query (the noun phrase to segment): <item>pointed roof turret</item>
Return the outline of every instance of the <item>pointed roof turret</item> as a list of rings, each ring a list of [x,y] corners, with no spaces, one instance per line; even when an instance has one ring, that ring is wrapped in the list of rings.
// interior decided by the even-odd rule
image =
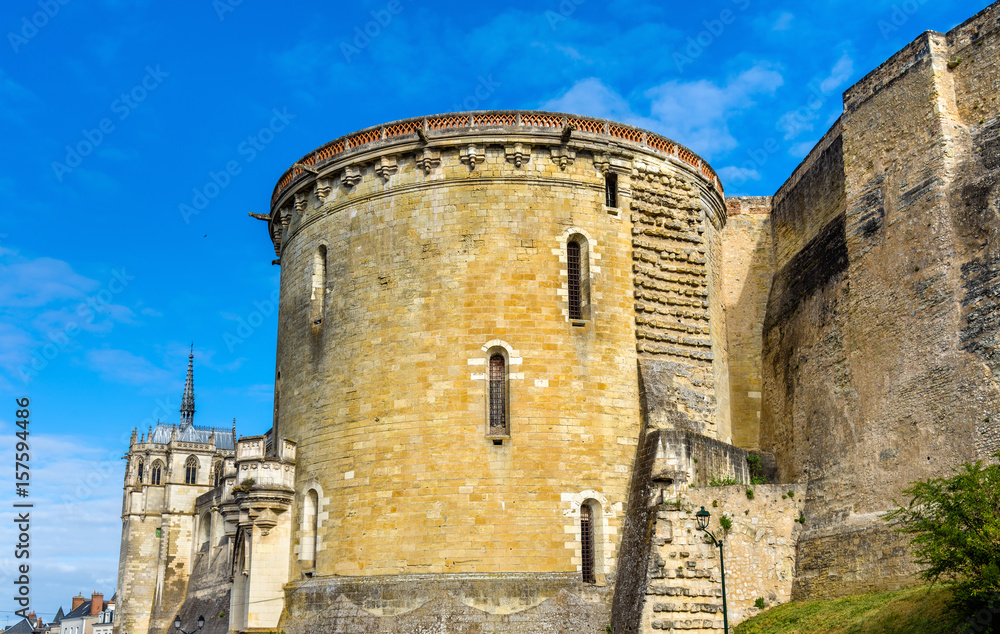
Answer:
[[[185,427],[193,425],[193,417],[195,412],[193,384],[193,342],[191,348],[184,391],[180,410],[181,416],[181,426]]]

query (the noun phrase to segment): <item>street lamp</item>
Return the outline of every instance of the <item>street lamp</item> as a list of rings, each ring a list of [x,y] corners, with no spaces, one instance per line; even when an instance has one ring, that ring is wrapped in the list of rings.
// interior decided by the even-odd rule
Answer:
[[[190,632],[181,629],[181,620],[179,615],[176,615],[174,622],[174,628],[182,634],[193,634],[204,628],[205,620],[203,616],[199,616],[197,620],[197,629]]]
[[[724,633],[729,634],[725,586],[725,574],[723,550],[723,542],[719,540],[710,532],[707,529],[710,519],[710,514],[703,505],[700,511],[695,514],[698,528],[710,536],[714,544],[719,547],[722,590],[724,626]]]

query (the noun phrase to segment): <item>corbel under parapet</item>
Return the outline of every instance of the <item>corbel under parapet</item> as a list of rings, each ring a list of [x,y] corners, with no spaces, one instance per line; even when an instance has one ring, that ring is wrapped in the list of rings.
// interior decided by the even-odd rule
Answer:
[[[465,150],[460,152],[460,161],[464,164],[468,165],[470,170],[474,170],[477,164],[485,162],[485,150],[482,148],[474,144],[469,144]]]
[[[301,215],[304,214],[308,207],[308,197],[309,195],[307,189],[294,193],[294,208],[297,214]]]
[[[393,174],[397,173],[398,169],[397,161],[395,156],[381,156],[374,171],[387,182]]]
[[[352,188],[360,182],[362,178],[360,169],[356,166],[346,166],[341,176],[341,183],[348,188]]]
[[[564,171],[568,165],[575,163],[576,152],[575,151],[564,146],[550,147],[551,160]]]
[[[433,169],[441,165],[441,160],[439,152],[430,148],[423,148],[417,155],[416,162],[416,166],[423,171],[425,175],[429,175]]]
[[[315,186],[314,192],[321,203],[325,203],[332,191],[332,184],[331,179],[327,178],[317,179]]]
[[[520,168],[524,164],[529,163],[531,156],[531,146],[520,143],[517,143],[512,146],[505,147],[505,152],[506,160],[514,164],[516,168]]]

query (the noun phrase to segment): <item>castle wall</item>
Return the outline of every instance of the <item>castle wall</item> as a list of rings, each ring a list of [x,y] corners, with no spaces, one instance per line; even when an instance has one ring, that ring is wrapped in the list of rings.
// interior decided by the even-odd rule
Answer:
[[[801,528],[797,521],[804,506],[805,485],[746,485],[746,452],[686,430],[650,430],[645,434],[636,461],[622,543],[621,567],[613,601],[612,628],[620,634],[674,629],[698,632],[717,632],[723,629],[721,571],[717,548],[696,527],[694,513],[703,505],[712,515],[711,531],[725,543],[726,585],[730,624],[734,625],[757,612],[754,603],[760,597],[770,605],[790,601],[795,576],[796,544]],[[724,457],[727,452],[738,454],[729,458],[738,480],[745,482],[737,486],[696,486],[691,475]],[[733,522],[729,530],[722,530],[718,519],[724,514]]]
[[[227,634],[230,630],[231,561],[230,542],[224,531],[224,523],[217,509],[222,497],[218,490],[199,496],[195,511],[197,536],[192,543],[194,554],[190,569],[190,576],[184,601],[177,612],[184,624],[195,623],[199,616],[205,616],[205,627],[200,631],[206,634]],[[207,513],[209,526],[209,541],[202,542],[202,522]]]
[[[998,5],[992,6],[948,35],[927,32],[845,93],[842,119],[776,196],[772,218],[777,266],[764,325],[764,402],[761,445],[776,454],[782,481],[807,480],[806,531],[799,542],[796,596],[824,596],[897,587],[910,581],[916,568],[906,554],[906,540],[886,529],[879,516],[911,481],[949,474],[952,466],[984,456],[995,445],[998,398],[994,353],[998,329],[995,304],[997,211],[995,160],[997,63]],[[839,126],[843,169],[838,169],[837,142],[830,138]]]
[[[671,360],[684,370],[686,415],[715,434],[728,423],[714,409],[719,372],[713,367],[709,254],[711,233],[725,221],[711,171],[692,155],[666,157],[632,144],[608,144],[604,136],[573,131],[568,145],[562,131],[513,126],[432,133],[427,144],[408,139],[371,143],[346,153],[305,184],[281,193],[271,217],[279,218],[282,279],[278,355],[280,386],[277,434],[306,441],[299,448],[289,605],[308,604],[325,583],[332,593],[350,578],[412,581],[414,603],[430,615],[449,608],[435,599],[441,578],[426,584],[419,575],[446,575],[488,586],[493,574],[522,575],[538,602],[568,592],[582,614],[609,614],[610,594],[578,583],[581,567],[580,505],[596,507],[596,586],[613,584],[621,523],[640,424],[637,359]],[[491,436],[487,427],[487,354],[501,349],[508,362],[509,435]],[[569,317],[566,241],[584,242],[585,298],[582,319]],[[350,610],[311,621],[313,627],[354,627],[364,616]],[[316,540],[308,535],[303,500],[310,489],[319,501]],[[490,622],[497,598],[463,598],[483,622]],[[407,622],[391,604],[367,604],[364,611],[399,617],[390,628]],[[605,188],[607,175],[617,177],[618,204],[606,205]],[[322,246],[326,254],[325,282],[317,272]]]
[[[732,434],[732,444],[747,449],[759,449],[762,394],[762,346],[764,317],[773,273],[773,260],[770,216],[772,199],[768,197],[727,198],[728,222],[722,234],[724,256],[722,264],[724,297],[722,301],[726,316],[726,331],[724,339],[728,350],[729,391]]]

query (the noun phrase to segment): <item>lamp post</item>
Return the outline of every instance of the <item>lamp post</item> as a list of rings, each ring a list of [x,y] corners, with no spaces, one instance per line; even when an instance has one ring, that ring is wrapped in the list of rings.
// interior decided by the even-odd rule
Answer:
[[[181,620],[179,614],[175,618],[173,625],[175,629],[182,634],[194,634],[199,631],[204,627],[205,621],[204,616],[199,616],[197,620],[197,629],[190,632],[181,629]]]
[[[724,629],[725,634],[729,634],[728,623],[728,616],[726,600],[725,581],[725,574],[723,548],[723,542],[719,540],[710,532],[707,529],[710,519],[710,514],[703,505],[700,511],[695,514],[698,528],[710,536],[713,542],[719,548],[722,590],[723,607]]]

